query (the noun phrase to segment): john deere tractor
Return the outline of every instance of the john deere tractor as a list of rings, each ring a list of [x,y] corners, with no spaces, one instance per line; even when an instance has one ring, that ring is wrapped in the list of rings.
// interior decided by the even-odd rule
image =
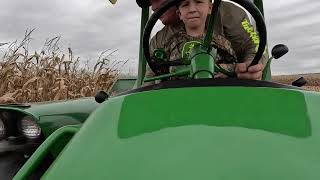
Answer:
[[[117,95],[106,100],[90,113],[83,125],[66,125],[51,133],[32,155],[15,176],[15,180],[28,179],[38,173],[41,166],[47,162],[46,158],[51,152],[53,147],[60,146],[47,169],[42,169],[41,179],[115,179],[119,180],[182,179],[186,180],[203,179],[288,179],[292,180],[311,179],[320,179],[320,94],[290,86],[266,81],[271,70],[267,65],[263,81],[237,79],[233,72],[226,71],[215,63],[216,48],[209,46],[213,35],[214,18],[222,0],[214,0],[215,7],[209,21],[207,36],[203,43],[194,47],[189,59],[183,62],[185,67],[174,73],[165,74],[157,71],[158,68],[180,65],[182,61],[158,61],[151,58],[149,51],[149,40],[152,29],[156,22],[166,10],[175,5],[180,0],[167,0],[149,19],[149,1],[137,1],[138,5],[142,8],[139,71],[136,88]],[[262,1],[258,0],[254,3],[248,0],[230,0],[246,9],[254,17],[260,38],[258,50],[251,65],[258,63],[266,47],[267,33],[262,12]],[[276,46],[272,57],[277,58],[287,52],[286,46]],[[146,62],[157,75],[151,79],[144,78]],[[231,77],[227,79],[215,79],[214,74],[218,72],[222,72]],[[188,75],[188,79],[164,81],[165,78]],[[163,80],[158,84],[147,86],[140,86],[146,81]],[[65,143],[60,143],[65,138]]]

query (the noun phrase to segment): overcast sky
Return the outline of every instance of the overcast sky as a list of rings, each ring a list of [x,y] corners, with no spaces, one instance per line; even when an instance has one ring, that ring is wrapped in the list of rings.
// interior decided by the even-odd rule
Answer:
[[[140,14],[140,10],[135,3],[135,0],[120,0],[114,7],[105,0],[0,0],[0,42],[11,42],[17,39],[21,39],[24,35],[25,30],[34,28],[36,29],[32,36],[33,40],[30,47],[40,50],[46,38],[58,36],[62,36],[61,44],[66,48],[71,47],[75,55],[80,56],[82,60],[89,59],[94,59],[103,51],[107,49],[119,49],[115,55],[121,60],[130,59],[124,70],[135,73],[137,64],[139,43]],[[278,43],[284,43],[288,45],[290,49],[290,53],[278,61],[273,63],[273,74],[289,74],[313,72],[320,72],[320,13],[318,10],[320,7],[320,1],[316,0],[269,0],[265,2],[265,10],[268,29],[268,38],[270,47]]]

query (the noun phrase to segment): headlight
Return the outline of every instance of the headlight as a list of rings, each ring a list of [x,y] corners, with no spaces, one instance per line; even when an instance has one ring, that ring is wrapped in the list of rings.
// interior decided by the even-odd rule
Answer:
[[[0,119],[0,140],[4,138],[5,138],[6,134],[6,129],[3,121]]]
[[[34,121],[31,116],[27,116],[23,118],[20,123],[21,131],[23,135],[30,139],[35,139],[39,137],[41,133],[41,129]]]

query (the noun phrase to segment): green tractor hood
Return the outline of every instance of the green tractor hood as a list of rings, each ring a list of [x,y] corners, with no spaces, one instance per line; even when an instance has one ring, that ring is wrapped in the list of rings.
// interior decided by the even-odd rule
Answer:
[[[159,179],[262,179],[298,179],[320,179],[320,169],[320,113],[319,109],[320,99],[319,93],[290,89],[262,87],[186,87],[184,88],[173,88],[139,92],[113,98],[106,102],[93,113],[44,175],[42,179],[135,179],[140,180]],[[29,171],[28,167],[38,160],[35,155],[17,175],[16,179],[23,178],[22,174]]]

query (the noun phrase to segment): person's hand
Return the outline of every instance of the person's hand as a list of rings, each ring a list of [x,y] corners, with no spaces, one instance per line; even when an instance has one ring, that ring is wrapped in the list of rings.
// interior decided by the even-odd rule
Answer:
[[[245,62],[243,63],[237,63],[236,66],[235,71],[239,79],[244,79],[261,80],[262,78],[263,68],[264,68],[262,64],[258,64],[250,67],[248,68],[251,62]]]
[[[216,74],[215,73],[214,78],[228,78],[228,76],[220,72]]]
[[[219,64],[222,68],[230,72],[233,72],[235,68],[235,65],[233,64]],[[215,73],[214,78],[228,78],[228,76],[220,72],[216,74]]]

